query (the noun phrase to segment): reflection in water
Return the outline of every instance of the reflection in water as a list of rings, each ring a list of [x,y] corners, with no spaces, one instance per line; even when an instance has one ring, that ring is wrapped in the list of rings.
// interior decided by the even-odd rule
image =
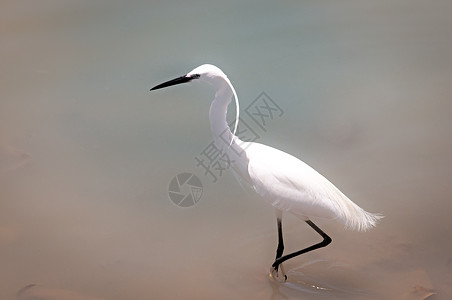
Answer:
[[[281,282],[270,274],[269,279],[282,296],[285,292],[294,296],[300,293],[320,297],[331,297],[347,299],[368,299],[373,297],[372,284],[370,278],[363,273],[355,271],[344,264],[336,263],[324,260],[315,260],[300,265],[288,271],[288,276],[289,280],[285,282]]]
[[[164,2],[134,1],[60,1],[3,1],[0,7],[0,167],[0,299],[28,298],[55,299],[56,295],[78,299],[402,299],[452,299],[452,228],[450,192],[452,173],[452,86],[451,1],[369,1],[290,3],[267,1],[246,4],[232,1]],[[211,140],[207,118],[212,91],[205,87],[178,88],[154,98],[148,90],[163,78],[169,78],[203,63],[214,63],[227,73],[238,92],[243,109],[264,91],[285,111],[262,131],[251,119],[249,123],[260,137],[259,141],[299,157],[330,179],[355,202],[368,211],[382,212],[386,217],[376,228],[364,234],[346,231],[332,222],[315,220],[334,240],[328,248],[286,262],[289,281],[281,284],[269,278],[269,269],[275,255],[277,236],[272,207],[242,190],[231,174],[225,174],[214,184],[196,165],[195,158]],[[201,199],[192,208],[180,209],[168,200],[169,180],[183,171],[198,175],[204,188]],[[310,245],[319,237],[302,222],[289,216],[285,221],[286,252]]]

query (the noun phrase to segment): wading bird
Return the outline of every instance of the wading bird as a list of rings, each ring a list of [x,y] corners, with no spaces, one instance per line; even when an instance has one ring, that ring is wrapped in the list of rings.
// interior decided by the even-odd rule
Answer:
[[[382,216],[367,212],[354,203],[329,181],[315,170],[297,158],[280,150],[258,143],[241,141],[235,134],[239,119],[239,104],[236,92],[229,79],[217,66],[205,64],[196,68],[187,74],[153,87],[151,91],[178,84],[197,81],[209,83],[215,90],[215,97],[211,104],[209,114],[210,124],[215,146],[224,154],[228,156],[233,171],[241,181],[249,186],[259,195],[270,203],[275,209],[277,221],[278,241],[276,256],[271,272],[283,281],[287,279],[283,269],[282,262],[302,254],[328,245],[333,240],[311,221],[311,217],[334,219],[344,224],[346,228],[360,231],[364,231],[374,226]],[[283,256],[284,246],[282,228],[282,212],[289,212],[302,219],[322,237],[323,241],[301,250]],[[232,100],[234,96],[236,107],[236,119],[233,133],[228,126],[226,118],[228,106]]]

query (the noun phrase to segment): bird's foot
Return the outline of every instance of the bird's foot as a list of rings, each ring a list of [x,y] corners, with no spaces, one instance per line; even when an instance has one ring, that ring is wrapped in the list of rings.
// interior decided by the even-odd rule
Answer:
[[[272,276],[276,279],[283,282],[287,280],[287,276],[285,273],[284,268],[282,264],[277,264],[275,260],[275,262],[272,266],[271,271]]]

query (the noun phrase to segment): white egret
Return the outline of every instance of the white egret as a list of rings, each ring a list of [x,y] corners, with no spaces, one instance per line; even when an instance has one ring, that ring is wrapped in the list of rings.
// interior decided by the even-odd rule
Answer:
[[[277,221],[278,235],[278,243],[275,260],[272,265],[273,271],[277,277],[287,278],[281,265],[284,261],[299,255],[328,245],[333,240],[311,221],[311,217],[334,219],[344,224],[346,228],[363,231],[375,226],[381,215],[367,212],[354,203],[329,181],[315,170],[300,160],[289,154],[263,144],[241,141],[235,134],[238,125],[239,107],[238,99],[235,90],[227,76],[218,67],[208,64],[203,64],[185,75],[153,87],[151,91],[174,85],[193,81],[206,82],[212,85],[215,90],[215,96],[210,107],[209,116],[212,133],[216,147],[228,156],[233,171],[237,174],[241,181],[249,185],[254,191],[271,204],[275,208]],[[282,229],[282,212],[289,212],[302,219],[318,233],[322,236],[323,241],[301,250],[283,256],[284,247]],[[236,106],[236,120],[233,134],[226,121],[227,109],[234,95]]]

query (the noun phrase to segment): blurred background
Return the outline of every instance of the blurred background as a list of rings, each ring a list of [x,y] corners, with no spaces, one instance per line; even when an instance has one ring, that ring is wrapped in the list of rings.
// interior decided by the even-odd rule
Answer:
[[[1,1],[0,7],[0,299],[269,299],[450,299],[452,295],[452,209],[450,189],[452,174],[452,17],[452,1],[165,1],[18,1]],[[366,233],[350,232],[331,220],[313,220],[334,239],[330,246],[284,263],[290,280],[282,285],[268,278],[277,245],[276,223],[272,207],[241,188],[229,171],[214,182],[194,160],[211,141],[207,109],[214,94],[210,87],[192,84],[149,93],[151,86],[184,74],[202,63],[216,64],[228,75],[238,92],[242,110],[264,91],[285,113],[268,124],[265,132],[253,125],[260,137],[259,141],[293,154],[318,170],[365,210],[386,215],[376,228]],[[203,195],[196,205],[183,209],[170,202],[167,186],[174,176],[182,172],[192,173],[202,181]],[[318,235],[297,218],[287,215],[284,220],[286,253],[317,243]],[[233,120],[235,109],[232,105],[229,117]]]

